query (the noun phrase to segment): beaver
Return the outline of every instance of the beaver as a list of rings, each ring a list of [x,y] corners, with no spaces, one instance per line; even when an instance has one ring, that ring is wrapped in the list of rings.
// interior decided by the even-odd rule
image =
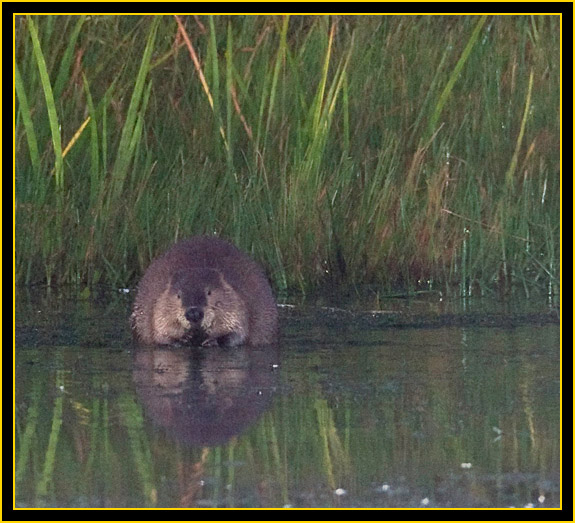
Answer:
[[[178,345],[187,344],[208,346],[213,345],[227,346],[272,344],[277,341],[278,329],[278,318],[276,302],[264,272],[257,263],[231,243],[220,238],[204,236],[195,236],[175,244],[164,254],[152,262],[139,283],[131,317],[133,331],[136,339],[145,344]]]

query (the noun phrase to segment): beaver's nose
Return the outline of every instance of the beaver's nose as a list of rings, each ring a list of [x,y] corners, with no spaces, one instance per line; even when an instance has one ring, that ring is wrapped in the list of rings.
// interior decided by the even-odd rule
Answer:
[[[202,320],[204,315],[203,310],[199,307],[192,306],[194,307],[190,307],[186,310],[185,315],[186,319],[192,323],[194,323],[198,322]]]

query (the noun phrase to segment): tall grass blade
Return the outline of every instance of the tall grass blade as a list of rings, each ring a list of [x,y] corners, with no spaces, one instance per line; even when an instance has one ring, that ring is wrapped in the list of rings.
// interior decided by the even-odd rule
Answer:
[[[513,184],[513,177],[517,166],[520,149],[522,145],[527,120],[531,106],[531,99],[534,76],[533,71],[531,71],[528,86],[524,110],[519,132],[516,143],[515,149],[508,168],[505,175],[506,187],[510,188]]]
[[[27,20],[31,39],[33,44],[33,49],[45,99],[48,114],[51,133],[54,156],[55,166],[53,171],[57,188],[62,191],[64,184],[64,170],[60,127],[53,92],[45,59],[43,54],[35,25],[31,17],[27,15]]]
[[[461,56],[451,74],[445,87],[440,96],[429,124],[429,134],[433,134],[444,106],[449,98],[454,85],[458,78],[460,73],[468,58],[479,36],[481,30],[488,16],[482,15],[475,28]]]
[[[127,172],[133,157],[136,135],[135,130],[138,120],[138,116],[144,112],[146,108],[141,102],[144,96],[145,83],[149,73],[151,60],[158,26],[162,17],[155,17],[152,22],[147,42],[142,59],[140,68],[137,76],[122,132],[117,152],[117,155],[112,174],[112,190],[111,197],[112,201],[117,199],[122,192],[124,185]]]

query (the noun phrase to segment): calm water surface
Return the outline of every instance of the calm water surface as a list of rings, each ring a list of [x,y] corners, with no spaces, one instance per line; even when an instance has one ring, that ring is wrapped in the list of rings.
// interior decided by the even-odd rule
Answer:
[[[560,502],[560,330],[556,309],[547,303],[452,302],[391,300],[385,303],[334,304],[328,299],[281,309],[282,339],[279,349],[139,348],[132,344],[128,323],[130,298],[106,295],[86,301],[17,292],[16,323],[16,507],[558,507]]]

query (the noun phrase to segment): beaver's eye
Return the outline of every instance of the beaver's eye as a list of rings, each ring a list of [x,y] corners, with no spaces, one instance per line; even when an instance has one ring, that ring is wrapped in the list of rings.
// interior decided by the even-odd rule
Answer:
[[[212,292],[210,289],[208,289],[206,294],[208,295],[206,296],[210,296]]]

